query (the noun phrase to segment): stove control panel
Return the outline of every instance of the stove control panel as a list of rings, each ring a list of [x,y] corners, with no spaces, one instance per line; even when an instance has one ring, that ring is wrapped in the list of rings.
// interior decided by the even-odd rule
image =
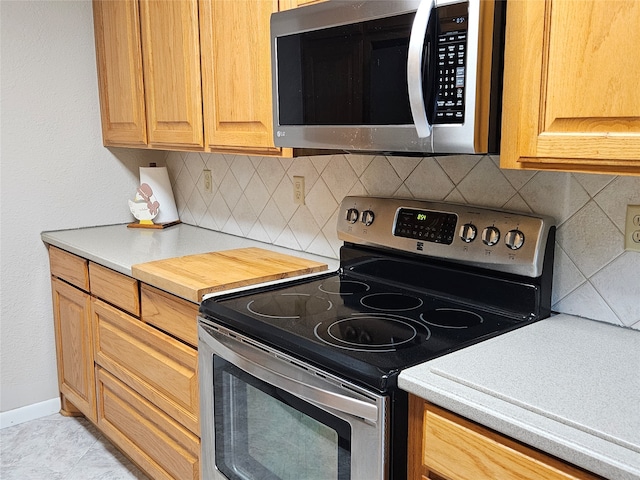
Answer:
[[[549,217],[491,209],[485,207],[404,199],[350,196],[344,199],[341,206],[342,212],[338,220],[338,236],[341,240],[352,243],[393,249],[505,272],[535,277],[541,274],[547,240],[554,226],[554,221]]]

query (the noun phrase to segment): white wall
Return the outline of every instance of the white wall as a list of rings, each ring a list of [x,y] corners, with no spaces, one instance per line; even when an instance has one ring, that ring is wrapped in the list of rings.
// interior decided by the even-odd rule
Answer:
[[[0,196],[0,309],[0,413],[58,397],[48,259],[46,248],[39,238],[42,231],[131,221],[126,200],[133,196],[138,179],[138,166],[153,161],[151,153],[103,148],[101,139],[91,1],[2,1],[0,5],[1,27]]]

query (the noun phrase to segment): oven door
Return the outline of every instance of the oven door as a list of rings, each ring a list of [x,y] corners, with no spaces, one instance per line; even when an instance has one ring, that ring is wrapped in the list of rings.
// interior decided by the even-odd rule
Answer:
[[[218,325],[201,320],[199,328],[199,348],[201,404],[201,479],[206,480],[221,479],[240,480],[296,478],[305,480],[388,479],[387,399],[340,380]]]

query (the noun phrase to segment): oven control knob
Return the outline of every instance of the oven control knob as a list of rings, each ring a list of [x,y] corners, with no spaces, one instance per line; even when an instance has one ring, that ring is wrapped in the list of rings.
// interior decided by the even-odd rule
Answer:
[[[492,227],[487,227],[483,230],[482,237],[483,242],[487,245],[490,246],[497,244],[500,238],[500,231],[496,227],[490,226]]]
[[[523,232],[516,229],[514,230],[510,230],[505,236],[505,242],[508,247],[513,250],[517,250],[523,246],[525,238]]]
[[[356,223],[359,217],[359,212],[357,209],[353,208],[349,208],[347,211],[346,215],[346,219],[350,224]]]
[[[477,229],[475,225],[469,223],[465,223],[460,229],[460,237],[464,242],[469,243],[473,241],[476,237],[477,233]]]
[[[367,226],[371,225],[373,223],[375,216],[373,211],[369,210],[365,210],[362,214],[362,223],[363,223]]]

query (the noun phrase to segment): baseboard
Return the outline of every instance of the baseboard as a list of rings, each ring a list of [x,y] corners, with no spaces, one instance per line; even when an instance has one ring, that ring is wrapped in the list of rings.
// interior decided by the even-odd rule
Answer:
[[[0,412],[0,429],[2,429],[59,412],[61,407],[60,398],[58,397],[52,399],[5,412]]]

